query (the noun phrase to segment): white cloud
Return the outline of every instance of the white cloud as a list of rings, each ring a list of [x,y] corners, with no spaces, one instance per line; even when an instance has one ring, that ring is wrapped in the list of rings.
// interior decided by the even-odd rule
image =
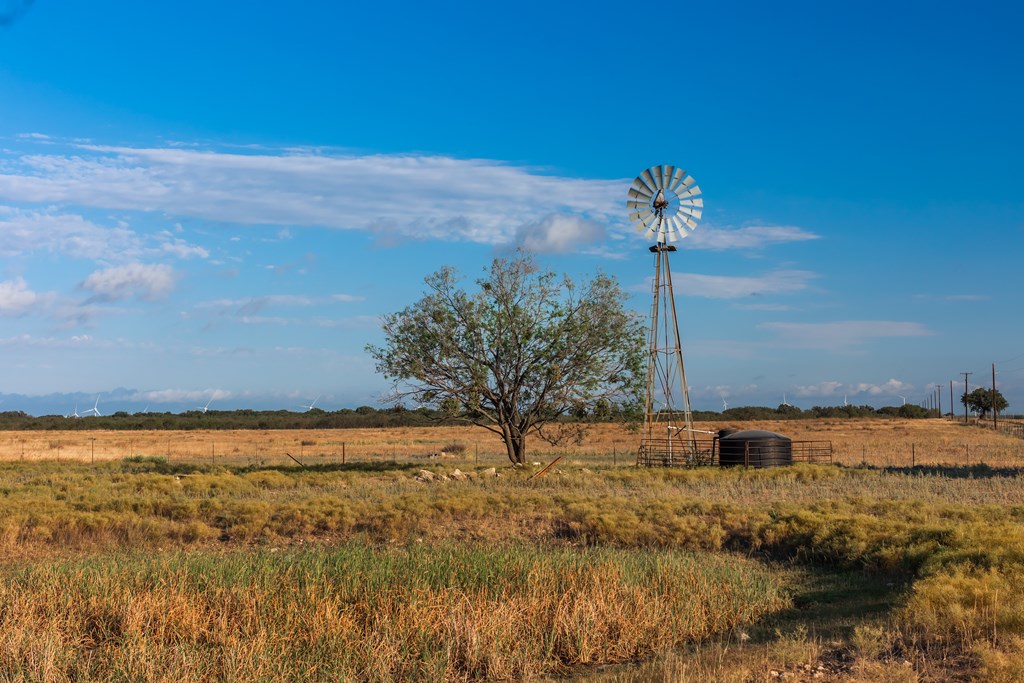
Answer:
[[[91,273],[79,286],[83,289],[94,293],[94,300],[113,301],[135,298],[146,300],[154,300],[166,297],[173,289],[178,276],[172,268],[164,264],[148,264],[135,263],[122,266],[113,267]]]
[[[132,348],[133,344],[122,339],[112,340],[104,340],[96,339],[89,335],[74,335],[67,337],[43,337],[27,334],[23,334],[11,337],[0,338],[0,347],[24,349],[82,349],[86,348],[101,349],[119,349]]]
[[[701,226],[680,243],[683,247],[712,250],[745,249],[750,250],[763,248],[771,244],[820,239],[820,236],[795,226],[765,226],[759,225],[735,229]]]
[[[209,256],[209,251],[202,247],[195,245],[191,245],[181,239],[172,239],[163,243],[160,248],[163,253],[171,255],[184,260],[195,257],[206,260]]]
[[[873,397],[888,396],[893,397],[912,392],[914,385],[893,378],[882,384],[866,383],[848,384],[833,380],[820,382],[815,384],[797,386],[794,390],[795,395],[802,397],[829,397],[844,396],[848,397],[865,394]]]
[[[784,343],[791,347],[800,348],[834,348],[845,349],[878,338],[926,336],[932,334],[923,324],[915,322],[854,320],[817,323],[801,323],[769,322],[758,325],[759,328],[776,332]]]
[[[204,406],[207,401],[227,400],[233,397],[233,392],[220,389],[195,390],[173,389],[164,389],[160,390],[139,391],[131,395],[129,400],[146,401],[153,403],[168,403],[172,404],[186,402],[202,402]]]
[[[909,393],[914,390],[914,385],[893,378],[882,384],[860,383],[851,386],[851,393],[866,394],[873,396],[896,396]]]
[[[516,243],[530,251],[542,253],[563,253],[569,251],[578,250],[580,246],[600,241],[605,238],[605,231],[599,224],[579,217],[559,214],[550,214],[539,221],[522,225],[516,232]]]
[[[170,255],[183,259],[197,257],[206,259],[209,255],[206,249],[190,244],[163,231],[154,235],[139,234],[121,222],[112,227],[104,227],[78,214],[63,213],[53,207],[33,211],[0,205],[0,256],[16,256],[41,251],[64,254],[73,258],[112,261],[129,261],[152,255]]]
[[[40,295],[29,289],[23,278],[19,277],[12,280],[0,281],[0,315],[11,316],[18,316],[26,313],[36,306],[49,300],[49,297]]]
[[[840,394],[843,386],[842,382],[832,381],[824,381],[816,384],[799,386],[795,387],[794,392],[797,396],[803,397],[816,396],[832,396]]]
[[[107,209],[155,212],[227,223],[282,225],[284,237],[292,226],[316,226],[373,231],[383,235],[462,240],[494,244],[511,244],[521,226],[538,224],[553,214],[606,224],[624,224],[624,180],[591,180],[562,177],[491,160],[409,155],[326,155],[309,149],[282,153],[225,153],[176,148],[133,149],[124,147],[78,146],[68,153],[24,154],[8,159],[0,176],[0,196],[21,202],[70,204]]]
[[[359,295],[354,295],[348,294],[341,293],[337,294],[333,294],[330,298],[334,301],[347,303],[364,301],[366,297]]]
[[[734,276],[708,275],[689,273],[677,273],[672,276],[676,296],[695,296],[726,299],[775,294],[792,294],[806,289],[817,274],[809,271],[797,270],[777,270],[758,276]]]

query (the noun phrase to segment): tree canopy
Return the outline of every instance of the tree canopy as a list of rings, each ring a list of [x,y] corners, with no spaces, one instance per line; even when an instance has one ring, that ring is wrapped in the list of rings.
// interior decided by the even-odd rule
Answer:
[[[980,419],[984,419],[993,409],[993,405],[998,412],[1003,412],[1008,406],[1008,402],[998,390],[994,390],[990,388],[979,387],[972,391],[961,396],[961,404],[965,406],[970,410],[978,415]]]
[[[403,310],[383,317],[384,345],[366,347],[377,363],[377,370],[395,383],[393,399],[439,408],[443,413],[484,427],[500,435],[514,464],[525,461],[526,437],[532,432],[551,439],[545,427],[562,416],[605,411],[610,403],[638,402],[643,388],[646,343],[644,324],[638,315],[624,308],[625,295],[615,278],[601,273],[579,286],[569,278],[539,268],[532,257],[520,253],[512,258],[496,258],[471,293],[461,288],[456,270],[446,267],[425,279],[428,291],[424,297]]]

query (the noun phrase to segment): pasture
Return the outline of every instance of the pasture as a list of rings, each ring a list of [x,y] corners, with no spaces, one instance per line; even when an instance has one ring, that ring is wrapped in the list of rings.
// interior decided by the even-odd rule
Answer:
[[[0,671],[4,680],[445,680],[760,681],[764,680],[921,681],[1024,679],[1024,556],[1024,440],[941,421],[836,421],[745,424],[807,439],[834,439],[837,464],[764,469],[639,469],[631,466],[635,434],[601,425],[581,445],[562,450],[533,444],[538,463],[566,455],[545,477],[533,477],[540,467],[509,468],[498,443],[482,430],[459,429],[320,432],[21,432],[0,434]]]
[[[57,460],[100,461],[139,456],[164,458],[172,462],[202,462],[232,465],[274,465],[295,464],[288,454],[307,465],[365,462],[421,462],[442,454],[446,461],[500,466],[508,462],[500,437],[476,426],[456,427],[410,427],[379,429],[124,431],[117,430],[31,431],[0,431],[0,460]],[[927,464],[1013,466],[1021,465],[1021,439],[945,419],[917,420],[889,419],[821,419],[808,420],[695,423],[697,429],[714,432],[721,428],[764,429],[781,433],[796,440],[831,441],[836,464],[887,467]],[[533,436],[529,442],[528,458],[545,462],[559,456],[580,466],[634,463],[640,436],[618,424],[590,424],[582,442],[553,446]]]

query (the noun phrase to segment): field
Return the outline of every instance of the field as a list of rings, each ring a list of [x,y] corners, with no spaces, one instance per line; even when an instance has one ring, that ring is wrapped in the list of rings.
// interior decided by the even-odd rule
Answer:
[[[1,433],[0,442],[0,680],[502,680],[701,681],[827,680],[862,681],[1024,680],[1024,469],[1024,441],[975,427],[932,421],[839,420],[756,424],[801,439],[833,439],[838,465],[802,465],[768,470],[630,468],[636,436],[602,425],[578,448],[533,450],[538,463],[566,455],[545,477],[533,477],[540,467],[511,468],[487,432],[466,429],[317,432]]]
[[[502,465],[508,462],[499,437],[483,429],[474,427],[318,430],[68,431],[0,431],[0,460],[62,460],[99,461],[137,456],[162,457],[174,462],[201,462],[241,465],[295,464],[287,454],[308,465],[348,462],[419,462],[440,454],[476,464]],[[885,467],[930,464],[1021,466],[1021,439],[945,420],[855,419],[824,419],[741,423],[697,423],[696,428],[712,432],[725,427],[772,430],[797,440],[832,441],[835,463],[849,465],[866,464]],[[634,463],[640,436],[618,425],[592,424],[582,443],[555,447],[535,438],[530,441],[530,458],[545,462],[560,455],[581,465]]]

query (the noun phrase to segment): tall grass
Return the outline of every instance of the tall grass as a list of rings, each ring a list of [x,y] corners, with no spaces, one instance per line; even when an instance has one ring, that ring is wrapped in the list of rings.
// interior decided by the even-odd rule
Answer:
[[[982,466],[872,469],[806,465],[762,470],[593,468],[566,467],[531,481],[526,471],[509,468],[494,476],[425,484],[414,479],[419,466],[383,463],[301,469],[242,467],[140,459],[97,464],[54,462],[0,464],[0,567],[23,567],[28,561],[78,555],[87,558],[145,550],[188,549],[212,567],[225,549],[222,584],[236,586],[233,572],[248,575],[281,556],[302,568],[302,554],[288,550],[307,544],[340,545],[351,558],[357,546],[423,545],[433,549],[455,543],[467,546],[461,560],[448,560],[435,553],[416,571],[463,577],[502,566],[501,554],[510,546],[520,558],[532,546],[567,583],[545,583],[542,574],[499,573],[480,583],[463,580],[451,589],[419,584],[400,565],[415,558],[367,550],[374,562],[397,572],[394,586],[410,581],[417,587],[392,613],[416,611],[418,623],[456,614],[466,594],[484,606],[478,614],[483,623],[510,599],[478,588],[541,585],[554,594],[571,594],[573,585],[594,587],[598,578],[568,570],[574,561],[600,565],[613,552],[618,560],[601,570],[624,585],[621,602],[663,599],[635,592],[635,574],[654,582],[649,569],[630,569],[648,552],[661,559],[682,550],[705,552],[727,551],[893,577],[895,584],[913,584],[874,655],[964,660],[993,678],[1012,680],[1016,655],[1024,656],[1024,525],[1024,473]],[[580,642],[569,655],[563,640],[557,649],[524,625],[516,652],[532,648],[529,669],[482,626],[463,635],[473,642],[486,642],[496,669],[467,664],[469,655],[441,655],[401,630],[402,656],[430,663],[392,675],[412,677],[459,671],[458,676],[535,675],[539,655],[553,670],[570,662],[613,661],[651,653],[626,637],[617,650]],[[743,611],[741,602],[708,606],[709,613],[723,614],[703,632],[676,629],[694,639],[757,614]],[[63,604],[80,600],[67,572],[82,572],[91,560],[83,559],[46,588]],[[553,629],[555,606],[533,596],[531,605],[548,604],[545,631]],[[619,612],[625,621],[644,624],[645,612]],[[243,569],[246,548],[256,553],[255,568]],[[573,617],[589,624],[581,598]],[[39,643],[59,643],[52,634],[39,633]],[[168,565],[166,575],[176,577],[180,565]],[[475,564],[472,553],[483,553],[487,559]],[[5,596],[16,604],[17,590]],[[447,466],[430,464],[440,474]]]
[[[0,669],[9,680],[450,680],[531,678],[583,663],[629,661],[680,647],[754,620],[788,603],[764,567],[740,559],[673,552],[643,553],[626,550],[433,547],[373,548],[363,544],[307,551],[148,556],[124,554],[34,566],[7,567],[0,585]]]

